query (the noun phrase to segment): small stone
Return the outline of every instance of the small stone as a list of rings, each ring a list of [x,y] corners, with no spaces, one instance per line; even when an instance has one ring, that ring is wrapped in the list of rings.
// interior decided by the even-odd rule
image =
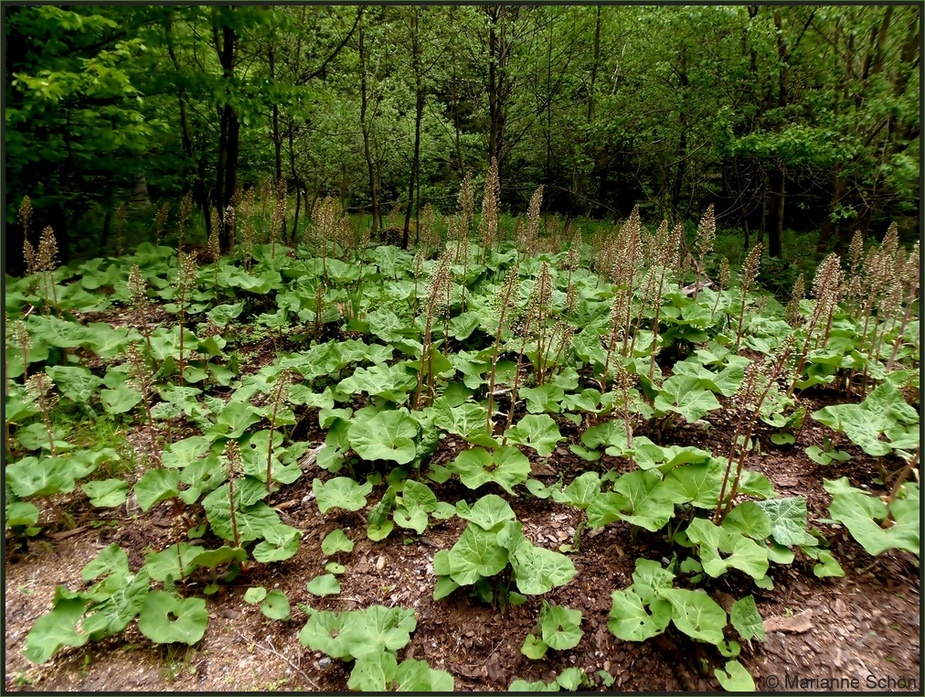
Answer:
[[[331,658],[326,656],[318,660],[318,666],[321,668],[327,668],[331,663]]]

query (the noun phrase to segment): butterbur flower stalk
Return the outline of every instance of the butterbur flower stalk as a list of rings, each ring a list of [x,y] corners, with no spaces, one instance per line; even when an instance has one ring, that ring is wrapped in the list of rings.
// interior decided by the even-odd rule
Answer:
[[[28,357],[32,342],[25,324],[22,320],[17,320],[13,325],[13,336],[16,343],[22,354],[23,376],[23,381],[28,382],[28,368],[29,362]]]
[[[321,334],[325,293],[324,285],[319,281],[316,287],[314,313],[314,324],[313,331],[315,343],[319,341]]]
[[[712,251],[714,246],[716,228],[714,214],[714,207],[711,203],[699,224],[694,246],[697,253],[697,258],[695,267],[696,271],[693,299],[697,299],[699,290],[701,286],[700,279],[705,276],[706,266],[706,255]]]
[[[607,391],[607,387],[611,362],[615,353],[617,342],[621,340],[626,344],[625,329],[623,322],[626,307],[630,302],[630,293],[624,288],[619,288],[615,294],[611,308],[610,316],[611,332],[606,347],[606,354],[601,381],[601,389],[602,393]]]
[[[427,202],[422,210],[420,222],[421,226],[418,232],[419,245],[419,249],[430,250],[438,245],[435,235],[436,214],[431,204]]]
[[[146,284],[139,266],[133,263],[128,278],[128,289],[130,304],[141,332],[147,343],[150,356],[154,355],[151,337],[151,330],[149,326],[148,319],[151,313],[151,308],[147,297]]]
[[[482,260],[483,264],[489,253],[493,248],[496,240],[498,228],[498,218],[500,206],[500,187],[498,163],[496,158],[492,158],[486,181],[482,205],[481,218],[478,230],[478,237],[483,247]]]
[[[533,194],[530,201],[528,209],[528,219],[525,231],[522,235],[520,241],[521,253],[525,256],[531,256],[536,254],[540,221],[540,210],[542,202],[543,192],[544,186],[540,185]]]
[[[838,302],[842,276],[839,256],[833,253],[828,255],[818,267],[813,283],[813,289],[816,296],[816,302],[812,313],[804,326],[804,339],[800,355],[787,396],[791,396],[802,373],[810,347],[814,340],[817,329],[823,321],[831,321],[831,317]],[[823,339],[823,346],[828,336],[828,326],[825,327]]]
[[[178,271],[177,283],[178,297],[178,321],[180,334],[178,366],[179,370],[179,385],[184,386],[184,373],[186,365],[184,354],[184,335],[187,303],[190,295],[196,284],[198,270],[194,253],[187,254],[182,253],[177,257]]]
[[[270,419],[270,426],[266,473],[266,488],[268,495],[271,491],[272,480],[271,475],[273,448],[273,437],[280,408],[288,401],[289,395],[289,388],[292,381],[292,373],[287,367],[278,376],[271,393],[272,411]]]
[[[649,270],[654,281],[657,274],[657,280],[653,295],[654,303],[654,316],[652,324],[653,337],[650,354],[649,379],[653,378],[658,347],[660,314],[662,303],[662,298],[669,271],[676,266],[678,254],[683,237],[683,228],[679,223],[669,234],[666,220],[660,227],[656,237],[656,245],[657,253],[654,259],[655,267]],[[712,205],[708,212],[712,217]]]
[[[920,274],[920,245],[917,240],[906,260],[902,273],[905,290],[905,309],[886,368],[887,372],[892,371],[896,357],[901,346],[906,329],[911,319],[913,306],[919,294]]]
[[[154,376],[135,342],[128,345],[127,354],[130,380],[135,389],[141,393],[147,421],[151,433],[156,435],[157,431],[154,422],[151,409],[151,399],[154,382]]]
[[[187,191],[180,203],[178,215],[178,238],[177,247],[179,251],[182,248],[185,229],[189,217],[192,210],[192,191]]]
[[[739,391],[733,399],[736,408],[741,411],[726,459],[726,467],[713,519],[714,525],[720,525],[734,505],[742,475],[746,458],[753,448],[752,437],[753,431],[761,412],[761,408],[771,390],[777,388],[777,381],[785,373],[787,364],[794,347],[794,340],[791,334],[783,342],[773,363],[768,367],[769,358],[751,363],[746,370],[745,378]],[[730,483],[730,476],[734,467],[736,472]]]
[[[493,434],[494,430],[493,415],[493,405],[495,393],[495,385],[497,365],[500,355],[501,339],[504,328],[509,318],[509,311],[519,289],[519,269],[516,262],[508,271],[501,288],[500,295],[494,297],[498,298],[496,310],[498,318],[498,323],[494,338],[488,384],[487,421],[489,434]]]
[[[233,440],[229,440],[224,449],[222,455],[227,470],[229,487],[229,512],[232,529],[233,542],[236,548],[240,548],[241,544],[236,518],[235,483],[236,478],[243,470],[243,459],[237,441]]]
[[[548,341],[547,326],[553,291],[553,282],[548,263],[543,262],[538,272],[527,313],[532,315],[532,325],[536,339],[536,379],[539,386],[544,384],[547,371],[547,354],[549,350]]]
[[[422,398],[425,387],[425,375],[428,394],[427,402],[433,393],[432,331],[434,318],[447,301],[447,288],[451,283],[450,256],[445,252],[436,262],[429,279],[426,292],[427,302],[425,313],[425,326],[421,359],[418,374],[418,382],[413,399],[412,406],[415,410],[424,405]]]
[[[27,380],[25,384],[26,389],[41,411],[43,423],[47,435],[50,453],[56,456],[56,451],[51,416],[51,412],[58,399],[51,393],[53,384],[45,372],[38,372]]]
[[[741,306],[739,316],[737,330],[736,343],[735,347],[737,352],[741,342],[743,323],[748,294],[756,281],[761,259],[762,248],[762,244],[758,243],[753,248],[743,263],[740,273],[740,286]]]
[[[861,263],[863,259],[863,237],[860,230],[855,230],[848,251],[848,273],[846,279],[847,285],[845,289],[845,295],[847,303],[847,311],[853,314],[860,310],[861,302],[861,282],[860,273]]]
[[[53,229],[49,226],[44,229],[39,243],[37,259],[37,270],[41,271],[43,279],[46,315],[49,311],[48,303],[49,289],[56,313],[60,316],[57,293],[54,274],[57,267],[57,258],[58,248],[56,239]]]
[[[614,387],[620,399],[614,401],[613,412],[614,417],[623,420],[626,437],[626,450],[631,450],[633,446],[633,419],[631,409],[631,391],[634,381],[633,376],[619,360],[615,366]],[[630,468],[634,467],[634,460],[630,454],[629,463]]]
[[[799,324],[801,319],[800,312],[800,305],[805,293],[805,281],[803,273],[800,273],[794,285],[790,300],[785,310],[785,320],[791,327],[795,327]]]
[[[160,246],[169,213],[169,203],[166,202],[161,205],[156,214],[155,219],[155,242],[157,246]]]
[[[286,232],[286,199],[287,191],[285,179],[280,179],[276,188],[276,205],[272,214],[270,230],[271,257],[275,257],[275,247],[277,242],[282,240]]]
[[[717,287],[716,288],[716,297],[711,312],[711,320],[714,317],[719,305],[722,295],[722,291],[729,288],[730,274],[730,268],[728,260],[726,257],[722,257],[720,267]]]

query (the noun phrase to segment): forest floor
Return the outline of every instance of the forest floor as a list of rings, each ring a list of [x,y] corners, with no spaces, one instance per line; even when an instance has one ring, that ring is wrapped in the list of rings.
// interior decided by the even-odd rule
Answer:
[[[5,691],[345,691],[349,665],[303,647],[297,636],[306,619],[298,604],[337,612],[377,604],[415,608],[418,626],[402,657],[420,659],[453,675],[457,691],[503,691],[517,678],[549,681],[568,666],[582,668],[601,690],[600,669],[616,678],[610,690],[663,692],[719,690],[719,683],[700,666],[716,658],[675,630],[640,644],[618,640],[607,628],[612,592],[629,585],[637,556],[658,560],[671,555],[663,536],[640,530],[633,540],[628,525],[614,524],[585,534],[573,559],[578,572],[573,581],[548,593],[547,601],[583,611],[584,638],[574,650],[550,651],[544,659],[533,662],[520,653],[522,639],[534,628],[541,598],[531,597],[521,606],[494,610],[459,591],[440,601],[432,601],[434,552],[453,546],[465,524],[457,517],[435,523],[417,540],[394,534],[379,543],[366,539],[363,512],[320,515],[312,499],[311,480],[330,475],[311,464],[299,480],[275,493],[269,503],[304,534],[297,554],[286,562],[258,566],[206,599],[210,624],[203,640],[193,647],[151,644],[133,624],[121,635],[79,648],[66,648],[38,667],[21,655],[29,628],[49,607],[57,584],[73,584],[82,567],[113,541],[128,550],[132,569],[142,565],[146,549],[162,549],[185,538],[187,526],[168,500],[142,517],[126,505],[108,512],[93,508],[83,498],[56,502],[66,506],[71,520],[44,520],[43,532],[23,554],[8,544],[4,561],[5,605]],[[730,573],[718,580],[712,596],[727,607],[737,598],[753,592],[767,631],[766,641],[744,645],[741,659],[761,691],[920,691],[920,582],[918,561],[896,549],[871,558],[844,529],[827,527],[831,550],[846,572],[844,578],[815,578],[810,559],[772,567],[773,591],[759,591],[744,578]],[[782,493],[806,497],[810,521],[828,516],[822,478],[848,477],[853,483],[874,481],[879,463],[827,427],[814,424],[804,427],[803,440],[821,442],[825,436],[853,456],[849,461],[821,467],[796,446],[773,446],[761,432],[761,454],[750,457],[749,467],[765,474]],[[526,536],[536,544],[553,549],[570,541],[583,513],[572,507],[528,496],[511,501]],[[346,567],[339,595],[320,599],[306,592],[305,584],[329,561],[320,550],[323,537],[338,526],[357,544],[341,561]],[[672,434],[672,441],[715,450],[728,441],[733,428],[721,410],[708,415],[709,429],[682,424]],[[284,590],[294,609],[290,621],[270,620],[242,598],[254,584]],[[568,480],[589,467],[562,445],[548,459],[532,456],[533,476],[548,484],[561,474]],[[475,500],[480,496],[453,479],[432,488],[442,501]],[[449,461],[464,444],[449,437],[432,457],[435,463]],[[830,401],[822,391],[802,398],[807,407],[818,408]],[[601,468],[620,467],[621,461],[605,456]],[[562,420],[562,434],[575,437],[575,427]],[[317,445],[324,439],[320,432],[303,436]]]

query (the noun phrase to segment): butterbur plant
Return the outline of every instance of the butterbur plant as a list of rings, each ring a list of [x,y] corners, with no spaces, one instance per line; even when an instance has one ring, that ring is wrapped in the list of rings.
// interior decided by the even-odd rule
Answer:
[[[22,355],[23,375],[24,382],[28,381],[28,366],[29,362],[28,357],[32,342],[25,324],[22,320],[17,320],[13,325],[13,336],[17,346],[20,350]]]
[[[714,214],[714,207],[711,203],[698,225],[697,236],[695,240],[695,249],[697,256],[695,263],[695,269],[696,275],[694,289],[693,299],[696,300],[701,286],[701,278],[705,277],[706,265],[706,255],[712,251],[714,245],[716,228]]]
[[[424,331],[422,352],[419,366],[417,387],[412,402],[412,407],[415,411],[425,405],[430,399],[434,392],[434,384],[432,352],[432,334],[434,318],[446,304],[448,291],[451,281],[450,261],[448,254],[444,253],[436,262],[429,279],[426,290],[425,326]],[[422,401],[425,388],[428,396]]]
[[[823,347],[827,341],[833,315],[839,299],[839,294],[842,283],[842,273],[839,256],[833,253],[827,256],[820,265],[816,273],[813,284],[813,289],[817,299],[812,313],[804,325],[804,340],[793,378],[787,393],[788,398],[792,394],[801,376],[812,343],[820,326],[824,326],[821,332],[821,342]]]
[[[189,254],[179,253],[177,260],[178,271],[177,284],[178,299],[179,349],[178,367],[179,371],[179,385],[184,386],[185,359],[184,354],[184,335],[186,312],[189,297],[196,284],[198,269],[195,257],[195,252]]]
[[[485,186],[480,221],[478,231],[478,237],[482,244],[482,263],[486,260],[488,254],[495,244],[498,230],[498,217],[500,206],[500,191],[499,168],[497,158],[492,158]]]
[[[736,342],[735,346],[737,351],[741,343],[744,317],[748,294],[754,285],[757,278],[760,264],[762,249],[762,244],[758,243],[753,248],[743,263],[740,273],[740,288],[741,304],[738,321],[736,335]]]
[[[744,468],[746,458],[754,446],[752,439],[754,428],[760,415],[761,408],[772,389],[776,389],[776,382],[785,372],[787,363],[794,346],[794,340],[791,334],[784,340],[773,363],[768,366],[766,359],[752,363],[747,367],[745,377],[739,391],[733,399],[733,403],[741,415],[737,420],[736,427],[726,459],[726,466],[713,519],[714,525],[719,525],[733,507]]]
[[[182,247],[186,224],[192,210],[192,191],[187,191],[180,203],[178,215],[178,236],[177,247],[179,251]]]
[[[169,202],[164,202],[159,208],[155,216],[155,243],[159,246],[161,242],[169,212]]]
[[[49,295],[52,299],[54,308],[60,317],[54,274],[57,267],[57,258],[58,248],[56,239],[53,229],[49,226],[44,229],[40,240],[36,262],[36,270],[42,273],[43,293],[45,304],[45,313],[49,314]]]
[[[493,421],[493,402],[495,394],[495,385],[497,366],[500,357],[501,337],[509,317],[509,309],[519,286],[519,269],[516,262],[509,270],[502,285],[500,295],[494,297],[498,298],[496,309],[498,322],[494,338],[488,384],[487,423],[489,435],[493,433],[494,428]]]
[[[270,397],[272,411],[269,418],[270,424],[270,432],[268,442],[267,464],[266,471],[266,487],[268,495],[271,492],[272,474],[273,437],[281,407],[283,407],[288,400],[289,394],[289,389],[292,379],[292,372],[287,368],[280,373],[275,382]]]
[[[129,273],[127,286],[128,290],[130,305],[135,315],[136,322],[148,346],[149,354],[154,356],[151,338],[151,330],[148,322],[151,312],[151,308],[147,297],[146,284],[140,268],[137,264],[133,264]]]
[[[51,415],[52,410],[58,399],[52,393],[53,383],[45,372],[38,372],[26,381],[26,389],[40,409],[49,444],[49,450],[52,455],[56,455],[56,450]]]
[[[900,275],[900,282],[904,292],[903,299],[905,306],[904,314],[900,323],[888,362],[886,367],[887,371],[891,371],[905,334],[906,329],[911,319],[914,303],[918,296],[920,279],[920,246],[917,240],[915,245],[906,258],[905,263]]]
[[[235,490],[235,483],[236,479],[243,470],[243,459],[237,441],[230,439],[223,449],[222,458],[227,471],[229,488],[229,513],[232,530],[233,541],[236,548],[240,548],[241,544],[236,515]]]
[[[717,285],[715,289],[716,291],[716,297],[711,312],[711,321],[713,318],[718,308],[722,295],[721,291],[724,289],[728,289],[730,278],[730,268],[728,259],[724,257],[720,261],[720,266]]]
[[[145,410],[147,423],[152,435],[156,435],[157,431],[151,412],[154,381],[154,376],[137,344],[133,342],[127,347],[127,355],[129,366],[130,381],[142,396],[142,400]],[[155,448],[155,457],[159,456],[158,448]]]

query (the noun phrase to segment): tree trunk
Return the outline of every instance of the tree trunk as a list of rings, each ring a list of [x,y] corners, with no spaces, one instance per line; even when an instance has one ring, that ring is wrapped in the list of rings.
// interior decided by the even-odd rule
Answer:
[[[360,111],[361,127],[363,137],[364,155],[367,165],[372,211],[372,231],[379,231],[382,227],[381,207],[373,157],[370,142],[370,126],[368,116],[369,103],[367,69],[367,54],[365,46],[365,31],[362,23],[358,30],[358,49],[360,64],[361,107]]]
[[[230,204],[236,185],[240,143],[240,125],[237,112],[230,102],[226,101],[221,107],[220,116],[220,133],[216,179],[216,191],[214,204],[218,212],[218,219],[222,221],[225,208]],[[226,83],[230,89],[233,80],[237,53],[237,36],[235,30],[227,20],[221,28],[221,37],[219,37],[218,15],[217,8],[213,6],[213,34],[215,46]],[[231,248],[231,231],[220,225],[220,246],[223,252]],[[234,7],[227,7],[220,10],[234,13]]]
[[[409,194],[402,237],[401,249],[407,249],[409,241],[410,221],[412,209],[414,203],[416,186],[419,182],[421,131],[421,127],[424,105],[424,95],[421,59],[421,49],[418,30],[418,19],[419,7],[412,7],[411,24],[412,68],[415,78],[415,96],[416,96],[414,149],[409,187]]]
[[[782,247],[785,207],[785,193],[786,175],[783,169],[780,167],[773,172],[771,195],[771,219],[768,228],[768,255],[774,257],[783,259]]]

